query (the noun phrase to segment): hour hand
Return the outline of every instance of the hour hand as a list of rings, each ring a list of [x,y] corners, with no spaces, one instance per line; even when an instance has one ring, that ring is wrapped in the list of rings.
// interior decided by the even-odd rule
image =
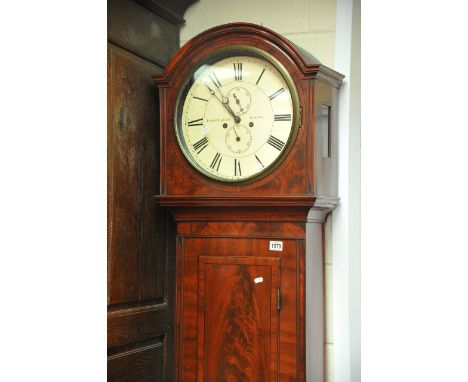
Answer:
[[[226,103],[223,102],[223,104],[228,111],[232,116],[234,118],[234,122],[237,124],[241,121],[240,117],[236,115],[232,109],[229,105],[228,102]]]

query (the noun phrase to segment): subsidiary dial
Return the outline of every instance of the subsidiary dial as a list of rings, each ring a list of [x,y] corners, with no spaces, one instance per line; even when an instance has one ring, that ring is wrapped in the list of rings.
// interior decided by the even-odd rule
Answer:
[[[251,145],[252,141],[252,135],[249,129],[242,125],[237,125],[230,128],[226,133],[226,137],[225,139],[227,148],[234,154],[240,154],[248,150]]]
[[[237,116],[243,115],[249,110],[251,103],[251,95],[247,89],[241,86],[236,86],[228,92],[228,96],[229,104],[232,105],[232,109]]]

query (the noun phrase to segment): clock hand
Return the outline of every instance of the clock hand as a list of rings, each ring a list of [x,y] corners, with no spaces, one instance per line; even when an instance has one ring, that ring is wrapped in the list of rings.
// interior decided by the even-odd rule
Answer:
[[[233,117],[234,117],[234,121],[237,125],[240,121],[241,120],[239,116],[235,115],[235,114],[232,109],[229,105],[229,100],[227,97],[223,97],[222,103]],[[236,141],[240,141],[240,138],[236,130],[235,125],[233,125],[233,130],[236,136]]]
[[[219,90],[220,93],[222,97],[222,99],[220,100],[213,89],[211,89],[205,82],[205,84],[209,90],[211,95],[215,96],[216,99],[221,102],[221,103],[232,116],[234,119],[235,124],[238,124],[241,120],[239,116],[236,116],[229,105],[229,100],[228,98],[223,96],[222,92]],[[236,136],[236,140],[240,142],[240,138],[239,135],[238,135],[234,125],[233,126],[233,130]]]
[[[223,104],[227,104],[229,102],[228,98],[224,96],[224,95],[221,91],[220,87],[217,87],[217,89],[220,94],[222,98],[222,102]]]
[[[233,126],[233,130],[236,136],[236,140],[239,141],[240,141],[240,138],[237,133],[234,124]]]
[[[222,96],[222,99],[221,99],[217,96],[215,91],[213,90],[205,83],[205,84],[209,90],[211,95],[215,96],[215,97],[225,108],[231,115],[234,119],[234,121],[236,124],[240,123],[241,120],[239,116],[236,116],[229,105],[229,101],[227,97]],[[221,91],[220,94],[222,95]]]
[[[240,111],[243,111],[243,109],[240,104],[240,101],[237,97],[235,93],[233,93],[233,96],[236,102],[236,103],[239,107]]]
[[[232,109],[229,105],[228,103],[224,103],[223,101],[223,103],[226,108],[234,118],[235,123],[238,124],[240,121],[240,117],[236,115]]]

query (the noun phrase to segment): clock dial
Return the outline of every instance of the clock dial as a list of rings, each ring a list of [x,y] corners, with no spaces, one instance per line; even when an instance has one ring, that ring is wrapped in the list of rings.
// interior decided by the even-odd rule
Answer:
[[[221,181],[232,182],[247,180],[263,174],[277,164],[290,147],[296,132],[295,124],[297,111],[297,95],[291,81],[285,80],[286,72],[282,69],[283,75],[277,65],[263,57],[250,55],[237,55],[223,58],[209,64],[202,65],[185,88],[179,100],[176,118],[177,124],[176,129],[178,140],[184,154],[194,167],[207,176]]]

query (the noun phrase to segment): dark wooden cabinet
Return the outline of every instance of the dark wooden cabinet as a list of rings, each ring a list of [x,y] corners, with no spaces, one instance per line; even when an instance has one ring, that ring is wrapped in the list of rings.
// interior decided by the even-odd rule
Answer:
[[[149,0],[139,2],[131,0],[108,0],[108,9],[108,202],[108,272],[107,279],[108,381],[174,381],[173,320],[175,293],[175,228],[171,215],[154,200],[154,194],[159,192],[160,145],[159,140],[159,111],[157,107],[159,95],[150,76],[163,70],[169,58],[179,48],[179,23],[183,21],[177,14],[185,9],[190,1],[161,2]],[[176,5],[178,9],[171,11],[170,7]]]
[[[175,257],[176,264],[175,349],[174,381],[181,382],[278,382],[299,381],[324,382],[323,259],[323,223],[326,216],[337,204],[337,136],[335,115],[337,94],[343,76],[326,67],[281,36],[264,27],[245,23],[234,23],[213,28],[193,38],[172,58],[164,72],[156,77],[160,98],[160,189],[155,201],[172,212],[176,224]],[[267,52],[288,71],[297,90],[300,108],[299,129],[293,145],[278,165],[264,176],[247,182],[227,183],[207,178],[187,161],[178,143],[175,130],[175,112],[179,93],[199,64],[228,45],[247,46]],[[281,242],[281,250],[273,242]]]

